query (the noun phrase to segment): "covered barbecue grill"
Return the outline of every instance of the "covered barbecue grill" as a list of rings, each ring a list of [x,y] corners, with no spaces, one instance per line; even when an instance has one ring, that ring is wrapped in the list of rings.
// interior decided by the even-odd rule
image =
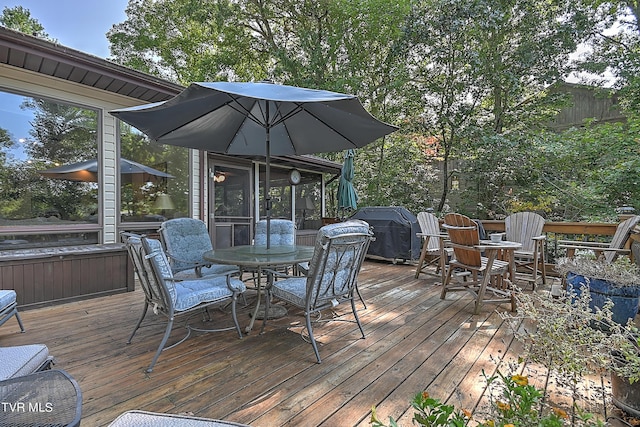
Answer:
[[[403,207],[365,207],[357,210],[350,218],[363,220],[372,225],[376,240],[371,242],[367,255],[389,260],[394,262],[398,260],[405,261],[419,258],[421,246],[421,239],[415,234],[421,231],[416,216]]]

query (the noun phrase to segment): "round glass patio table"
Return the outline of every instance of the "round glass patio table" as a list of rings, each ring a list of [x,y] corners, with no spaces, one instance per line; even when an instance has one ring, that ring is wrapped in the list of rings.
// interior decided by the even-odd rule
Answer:
[[[314,250],[313,246],[298,245],[290,246],[273,246],[268,249],[264,246],[248,245],[241,245],[232,247],[208,251],[203,254],[204,259],[213,263],[219,264],[236,265],[242,270],[256,270],[258,277],[258,287],[256,307],[255,308],[249,324],[245,330],[246,334],[250,332],[252,328],[260,307],[261,289],[261,280],[262,271],[266,269],[274,269],[280,267],[291,266],[310,261],[313,255]],[[270,284],[273,280],[273,274],[267,273],[267,280]]]

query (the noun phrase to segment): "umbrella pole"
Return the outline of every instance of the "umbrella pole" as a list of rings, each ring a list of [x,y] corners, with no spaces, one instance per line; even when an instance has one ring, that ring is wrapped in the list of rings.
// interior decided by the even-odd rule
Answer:
[[[265,199],[266,221],[266,240],[267,250],[270,249],[270,229],[271,211],[272,203],[270,193],[270,127],[267,123],[266,130],[266,157],[265,180]],[[267,102],[266,112],[267,114],[267,119],[269,116],[269,103]]]

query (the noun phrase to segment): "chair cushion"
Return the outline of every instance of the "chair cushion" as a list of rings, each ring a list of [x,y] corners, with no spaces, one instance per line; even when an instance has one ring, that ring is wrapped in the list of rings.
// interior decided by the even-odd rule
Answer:
[[[31,345],[27,345],[7,347],[0,347],[0,380],[26,375],[35,372],[46,362],[49,357],[49,352],[47,346],[42,344],[35,344]]]
[[[226,276],[209,276],[201,279],[180,281],[175,283],[176,299],[174,306],[176,311],[183,311],[194,307],[202,303],[221,301],[229,298],[234,294],[227,285]],[[230,284],[233,289],[241,293],[246,290],[244,283],[237,278],[231,277]]]
[[[306,297],[307,277],[293,277],[282,280],[275,281],[271,289],[272,295],[278,298],[300,307],[305,307],[306,303]]]
[[[198,417],[182,415],[155,413],[136,410],[132,410],[124,413],[117,417],[108,427],[225,427],[229,426],[246,427],[250,426],[227,421],[212,419],[207,419]]]
[[[187,218],[176,218],[164,222],[159,230],[161,234],[168,253],[172,256],[171,265],[174,272],[191,269],[196,265],[203,263],[204,259],[202,257],[203,253],[213,249],[211,240],[205,223],[199,219]]]
[[[177,296],[176,290],[174,285],[173,274],[170,264],[160,241],[155,239],[146,238],[152,253],[160,274],[164,280],[166,286],[173,303],[175,304]],[[151,271],[151,269],[149,264],[147,271]],[[150,280],[154,280],[151,274],[150,276]]]
[[[13,290],[0,290],[0,311],[1,311],[12,304],[16,302],[16,298],[17,296],[15,291]]]
[[[312,259],[309,266],[308,276],[312,276],[315,270],[315,266],[319,265],[321,256],[323,256],[322,250],[322,246],[324,243],[324,237],[334,237],[341,234],[358,233],[368,234],[370,229],[369,224],[361,220],[351,220],[339,223],[331,224],[321,227],[316,236],[315,249]],[[350,266],[345,265],[343,269],[344,274],[349,274]],[[331,272],[331,266],[326,266],[327,270]]]
[[[270,219],[270,244],[273,246],[293,246],[295,243],[295,225],[293,221],[281,219]],[[266,220],[260,220],[256,225],[255,238],[254,242],[256,246],[266,246]]]

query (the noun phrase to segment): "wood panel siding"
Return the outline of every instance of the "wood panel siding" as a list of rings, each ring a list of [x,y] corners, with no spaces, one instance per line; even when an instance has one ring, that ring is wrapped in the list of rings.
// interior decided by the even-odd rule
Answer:
[[[134,290],[133,269],[126,250],[121,243],[111,245],[94,245],[71,247],[49,248],[45,250],[0,251],[0,289],[14,289],[17,293],[17,301],[20,308],[33,307],[111,293],[130,291]]]

